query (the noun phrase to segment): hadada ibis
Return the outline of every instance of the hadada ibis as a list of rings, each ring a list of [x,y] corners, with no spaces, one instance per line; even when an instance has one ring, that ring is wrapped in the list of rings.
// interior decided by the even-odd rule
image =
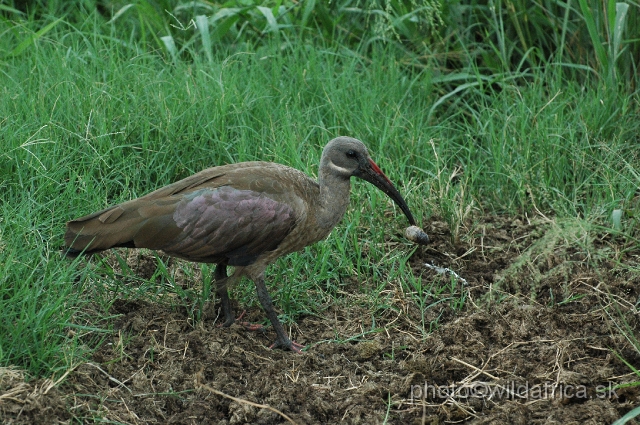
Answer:
[[[145,248],[162,251],[168,255],[195,262],[216,264],[214,275],[226,326],[230,326],[235,320],[230,304],[227,287],[245,276],[255,283],[259,300],[275,330],[276,339],[273,345],[299,352],[303,346],[290,340],[278,318],[265,285],[265,268],[279,257],[298,250],[325,238],[342,218],[349,203],[351,177],[355,176],[370,182],[387,194],[402,209],[413,229],[416,223],[405,201],[395,187],[370,157],[365,145],[357,139],[339,136],[328,143],[322,153],[317,182],[298,170],[280,164],[265,162],[244,162],[210,168],[143,196],[68,222],[65,237],[68,255],[88,254],[116,247]],[[414,242],[426,243],[428,236],[417,228],[406,233]],[[227,265],[236,267],[232,275],[227,276]]]

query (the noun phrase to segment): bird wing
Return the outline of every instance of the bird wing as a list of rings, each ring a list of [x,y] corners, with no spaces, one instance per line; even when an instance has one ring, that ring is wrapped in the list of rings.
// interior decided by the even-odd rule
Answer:
[[[200,262],[217,262],[217,258],[226,257],[230,265],[245,266],[250,264],[263,252],[275,250],[295,225],[296,219],[293,208],[285,202],[280,202],[264,193],[250,190],[241,190],[228,186],[212,189],[201,189],[191,192],[179,201],[173,213],[173,222],[182,231],[160,248],[169,254]]]
[[[275,249],[297,223],[295,205],[298,201],[295,194],[285,190],[281,177],[282,167],[273,167],[266,163],[244,163],[211,168],[138,198],[69,222],[65,236],[65,243],[74,250],[97,251],[119,246],[130,247],[143,247],[162,250],[171,255],[199,262],[227,262],[231,265],[249,265],[262,253]]]

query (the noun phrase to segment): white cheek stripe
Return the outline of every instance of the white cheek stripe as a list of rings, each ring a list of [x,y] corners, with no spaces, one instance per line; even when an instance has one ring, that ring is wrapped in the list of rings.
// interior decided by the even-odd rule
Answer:
[[[330,169],[335,171],[337,175],[351,175],[353,171],[342,167],[337,166],[335,163],[331,162],[329,167]]]

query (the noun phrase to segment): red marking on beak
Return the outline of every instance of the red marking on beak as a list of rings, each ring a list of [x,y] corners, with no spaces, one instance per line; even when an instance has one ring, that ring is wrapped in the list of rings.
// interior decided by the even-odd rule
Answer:
[[[387,181],[389,185],[393,186],[393,185],[389,179],[387,177],[381,170],[373,160],[369,158],[370,159],[368,159],[371,166],[374,171],[375,172],[380,175]]]

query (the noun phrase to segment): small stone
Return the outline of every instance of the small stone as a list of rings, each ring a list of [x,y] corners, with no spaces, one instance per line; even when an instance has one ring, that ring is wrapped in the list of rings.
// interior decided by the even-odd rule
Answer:
[[[408,226],[405,231],[405,237],[409,240],[418,244],[425,245],[429,243],[429,238],[427,234],[420,228],[416,226]]]

